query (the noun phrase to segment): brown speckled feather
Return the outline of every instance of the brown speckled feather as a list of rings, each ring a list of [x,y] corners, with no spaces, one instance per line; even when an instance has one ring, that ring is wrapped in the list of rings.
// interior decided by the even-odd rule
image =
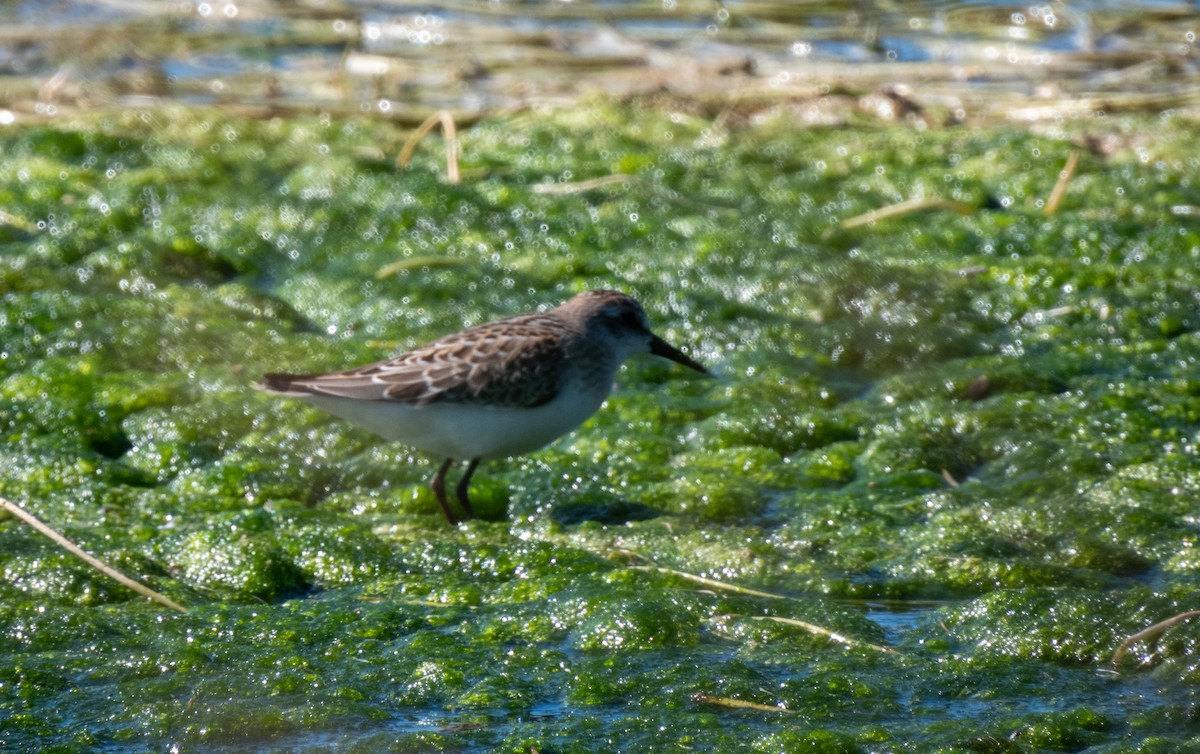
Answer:
[[[363,400],[395,401],[418,407],[444,401],[507,407],[533,408],[551,401],[560,390],[569,361],[561,356],[573,332],[563,320],[546,314],[527,314],[473,327],[384,361],[346,371],[316,375],[267,375],[263,380],[272,390],[335,396]]]

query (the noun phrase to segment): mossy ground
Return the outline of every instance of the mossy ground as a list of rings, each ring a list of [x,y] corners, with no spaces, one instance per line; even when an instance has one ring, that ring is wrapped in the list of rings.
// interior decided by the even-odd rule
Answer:
[[[798,127],[784,114],[714,132],[709,123],[665,109],[593,102],[568,110],[536,110],[480,123],[464,133],[462,184],[442,182],[435,148],[399,172],[390,161],[404,135],[377,121],[245,120],[180,109],[5,128],[0,137],[0,491],[106,560],[189,606],[187,615],[168,614],[75,561],[11,517],[0,523],[0,739],[5,750],[576,751],[1173,751],[1200,745],[1198,625],[1185,623],[1135,649],[1118,674],[1107,663],[1124,636],[1200,603],[1197,436],[1200,425],[1200,235],[1195,123],[1179,117],[1097,118],[1038,133],[1016,128]],[[631,361],[607,407],[579,431],[537,454],[484,466],[473,491],[483,519],[450,530],[425,486],[431,463],[314,410],[249,389],[262,371],[331,369],[376,359],[470,324],[547,305],[594,287],[621,288],[643,300],[658,331],[722,373],[710,382],[649,358]],[[841,220],[922,196],[958,202],[966,211],[924,210],[845,229]],[[801,619],[901,654],[842,645],[761,616]],[[1072,149],[1082,158],[1059,212],[1048,217],[1042,206]],[[778,594],[782,599],[710,590],[647,563]],[[617,174],[631,180],[567,193],[540,188]],[[1088,152],[1096,136],[1118,147],[1109,155]]]

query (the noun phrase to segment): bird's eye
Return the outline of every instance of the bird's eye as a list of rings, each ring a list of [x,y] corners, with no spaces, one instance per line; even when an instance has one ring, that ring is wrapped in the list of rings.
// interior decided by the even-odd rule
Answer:
[[[624,311],[621,316],[620,319],[623,325],[629,329],[636,330],[642,329],[643,327],[640,317],[638,317],[637,313],[632,311]]]

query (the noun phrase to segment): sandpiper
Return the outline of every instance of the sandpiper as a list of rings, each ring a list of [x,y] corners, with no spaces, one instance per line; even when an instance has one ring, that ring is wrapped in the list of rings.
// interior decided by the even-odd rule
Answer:
[[[595,290],[581,293],[549,312],[524,314],[472,327],[386,360],[353,369],[321,374],[266,374],[256,387],[267,392],[301,399],[383,436],[444,459],[430,485],[449,523],[458,524],[445,495],[445,475],[456,459],[469,461],[455,492],[467,518],[474,516],[467,491],[470,480],[480,461],[512,456],[538,449],[579,426],[600,407],[612,388],[618,368],[633,354],[649,352],[708,375],[704,367],[652,333],[643,309],[635,299],[617,291]]]

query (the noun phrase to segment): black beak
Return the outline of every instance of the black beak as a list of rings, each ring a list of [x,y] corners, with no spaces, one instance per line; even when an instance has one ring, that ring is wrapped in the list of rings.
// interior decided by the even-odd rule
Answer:
[[[709,375],[709,372],[700,364],[687,356],[680,351],[657,336],[652,335],[650,345],[650,353],[663,357],[690,368],[702,374]]]

